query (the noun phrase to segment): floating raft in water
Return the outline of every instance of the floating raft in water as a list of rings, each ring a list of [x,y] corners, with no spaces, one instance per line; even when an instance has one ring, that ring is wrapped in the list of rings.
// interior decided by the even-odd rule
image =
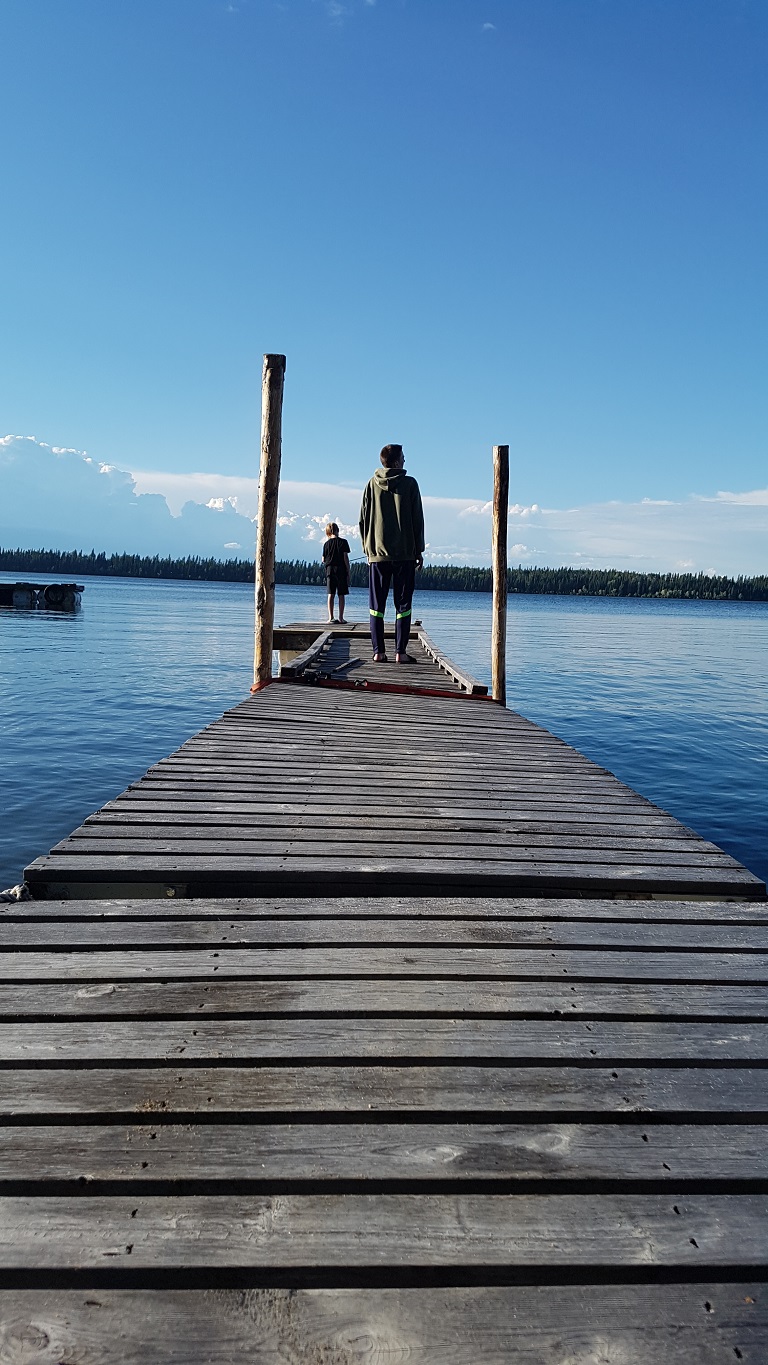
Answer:
[[[73,610],[79,605],[84,586],[73,583],[57,583],[45,584],[22,582],[0,584],[0,607],[12,607],[18,609],[31,609],[35,608],[59,610]]]

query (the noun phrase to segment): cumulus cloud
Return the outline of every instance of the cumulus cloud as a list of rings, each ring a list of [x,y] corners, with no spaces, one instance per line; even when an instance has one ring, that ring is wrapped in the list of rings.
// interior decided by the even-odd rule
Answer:
[[[173,516],[162,492],[139,492],[132,474],[106,462],[96,462],[84,452],[14,435],[0,438],[0,542],[4,547],[74,549],[151,554],[231,556],[241,544],[253,544],[253,524],[247,517],[239,515],[230,497],[219,497],[220,506],[208,507],[188,498]]]

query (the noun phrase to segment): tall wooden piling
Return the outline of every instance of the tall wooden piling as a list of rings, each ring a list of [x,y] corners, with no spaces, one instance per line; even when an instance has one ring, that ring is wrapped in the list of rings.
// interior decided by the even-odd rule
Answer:
[[[506,707],[506,633],[507,611],[507,546],[509,467],[509,445],[493,447],[494,483],[493,495],[492,556],[493,580],[492,659],[492,694],[495,701]]]
[[[274,610],[275,549],[281,454],[282,410],[286,356],[277,354],[265,354],[263,363],[261,448],[255,576],[255,636],[253,692],[259,691],[271,681]]]

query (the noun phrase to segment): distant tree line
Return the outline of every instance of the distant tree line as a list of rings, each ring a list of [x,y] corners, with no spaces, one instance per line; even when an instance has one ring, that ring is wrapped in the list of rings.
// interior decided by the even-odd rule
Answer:
[[[525,594],[761,601],[768,600],[768,576],[730,578],[687,573],[656,574],[614,570],[560,568],[519,568],[508,570],[509,592]],[[253,582],[254,561],[187,556],[183,558],[42,550],[0,549],[0,570],[54,574],[62,578],[81,574],[159,579]],[[425,589],[491,592],[492,585],[491,569],[427,564],[419,576],[419,586]],[[324,585],[322,563],[292,560],[276,562],[276,581],[281,584]],[[367,586],[367,565],[358,561],[350,566],[352,587]]]

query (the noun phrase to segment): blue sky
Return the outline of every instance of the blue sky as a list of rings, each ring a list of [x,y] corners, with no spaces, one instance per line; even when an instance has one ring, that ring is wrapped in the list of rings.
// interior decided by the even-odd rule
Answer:
[[[762,0],[184,0],[2,0],[0,26],[3,66],[0,432],[27,435],[137,474],[137,489],[164,493],[192,474],[243,481],[257,468],[261,355],[267,349],[288,354],[283,471],[301,515],[323,514],[310,485],[360,488],[385,440],[400,440],[426,494],[480,504],[489,497],[491,444],[510,442],[513,502],[564,512],[671,505],[750,507],[738,566],[705,517],[695,551],[647,543],[647,517],[639,511],[612,541],[633,562],[766,572],[766,139],[768,7]],[[581,543],[527,545],[526,550],[568,562],[593,553]],[[445,554],[481,556],[441,525]]]

